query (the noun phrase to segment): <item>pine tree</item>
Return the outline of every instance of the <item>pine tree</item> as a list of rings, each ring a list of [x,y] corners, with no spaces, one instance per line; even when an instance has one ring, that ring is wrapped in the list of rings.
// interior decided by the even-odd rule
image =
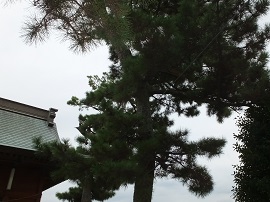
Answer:
[[[265,68],[269,57],[265,51],[265,45],[270,35],[269,26],[259,27],[257,22],[260,16],[266,14],[269,4],[267,0],[256,1],[236,0],[154,0],[142,1],[99,0],[95,1],[83,0],[35,0],[32,5],[39,10],[39,17],[32,19],[26,28],[26,37],[29,41],[42,40],[49,34],[51,29],[55,29],[63,33],[65,38],[71,40],[71,48],[84,51],[93,45],[105,42],[110,48],[110,58],[113,62],[109,72],[102,78],[90,77],[91,91],[86,94],[86,98],[81,100],[73,98],[69,104],[95,108],[99,113],[92,115],[81,116],[79,128],[82,132],[84,141],[91,141],[91,154],[102,163],[99,168],[93,169],[96,176],[123,176],[122,183],[135,182],[134,197],[134,202],[151,202],[154,176],[170,176],[181,180],[188,185],[189,189],[199,196],[204,196],[212,190],[213,183],[206,169],[196,164],[196,156],[203,155],[210,158],[219,154],[225,143],[223,139],[208,138],[194,142],[187,142],[187,131],[170,132],[169,128],[174,122],[167,117],[173,113],[183,114],[190,117],[198,115],[199,111],[198,107],[203,104],[207,105],[209,115],[216,115],[219,122],[230,115],[232,110],[237,110],[243,106],[249,106],[262,101],[266,93],[265,89],[269,89],[269,73]]]
[[[106,181],[102,178],[93,175],[92,169],[95,164],[95,160],[88,150],[86,145],[81,144],[75,148],[70,145],[68,140],[63,140],[63,142],[53,142],[43,143],[41,138],[34,139],[36,153],[39,158],[45,159],[51,162],[54,166],[53,170],[51,174],[53,180],[57,181],[70,180],[76,183],[78,187],[70,188],[68,192],[61,193],[57,193],[57,197],[60,199],[69,201],[70,202],[90,202],[93,200],[103,201],[114,196],[114,190],[119,188],[121,184],[112,182],[107,179]]]
[[[69,192],[57,193],[56,194],[57,198],[64,201],[65,200],[69,202],[81,202],[82,194],[82,188],[80,187],[70,187],[68,191]]]
[[[233,189],[235,201],[240,202],[250,202],[269,201],[270,199],[270,156],[270,150],[269,146],[270,140],[270,115],[269,106],[267,105],[265,106],[255,106],[250,108],[246,110],[244,116],[240,117],[237,123],[239,127],[239,134],[235,135],[237,142],[235,145],[235,150],[239,153],[240,165],[235,166],[235,170],[234,177],[235,185]]]
[[[196,156],[206,156],[210,158],[220,154],[221,150],[225,143],[223,139],[208,138],[195,142],[189,142],[187,139],[188,132],[186,130],[171,132],[167,128],[173,124],[173,121],[169,120],[167,112],[160,109],[160,104],[154,100],[150,102],[151,109],[154,113],[152,117],[153,125],[152,134],[140,134],[145,120],[143,116],[137,113],[137,107],[133,99],[124,103],[112,101],[114,83],[110,83],[106,78],[101,78],[90,76],[89,83],[94,90],[87,94],[87,98],[80,100],[77,98],[73,97],[69,104],[76,105],[82,107],[92,107],[98,111],[98,114],[87,115],[79,117],[80,123],[79,129],[84,135],[81,140],[83,142],[90,140],[92,153],[100,162],[98,167],[95,173],[100,176],[113,175],[126,177],[126,182],[135,182],[140,178],[142,183],[139,190],[140,194],[148,188],[146,178],[149,177],[149,185],[153,183],[154,176],[159,177],[165,177],[170,176],[176,179],[180,179],[184,184],[188,185],[190,191],[199,196],[205,196],[212,190],[213,186],[212,178],[208,173],[206,168],[198,165],[196,162]],[[151,165],[149,162],[151,159],[154,155],[154,167],[146,168],[142,165],[137,163],[144,160],[146,165]],[[145,194],[142,198],[135,198],[136,194],[134,192],[134,201],[142,201],[150,197]],[[152,187],[150,192],[152,193]]]

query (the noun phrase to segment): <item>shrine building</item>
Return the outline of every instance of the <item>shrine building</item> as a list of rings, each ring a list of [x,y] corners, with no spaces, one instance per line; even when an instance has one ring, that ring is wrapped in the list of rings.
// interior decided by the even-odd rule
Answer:
[[[40,136],[44,142],[56,141],[60,141],[54,119],[58,110],[52,108],[46,110],[20,103],[2,98],[0,98],[0,202],[40,202],[41,196],[43,191],[57,184],[50,179],[50,171],[54,168],[45,161],[47,160],[42,160],[36,156],[34,147],[33,146],[33,139]]]

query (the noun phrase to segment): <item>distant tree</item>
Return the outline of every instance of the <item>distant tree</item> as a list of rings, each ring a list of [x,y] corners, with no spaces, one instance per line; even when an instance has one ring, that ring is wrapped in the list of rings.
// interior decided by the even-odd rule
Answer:
[[[65,200],[69,202],[81,202],[82,196],[82,188],[78,186],[79,187],[70,187],[68,191],[69,192],[57,193],[56,194],[57,198],[61,200],[65,201]]]
[[[233,189],[235,201],[240,202],[253,202],[270,201],[270,110],[269,106],[255,106],[257,107],[252,107],[246,110],[244,116],[240,117],[237,123],[239,129],[239,133],[235,135],[237,142],[235,145],[235,150],[239,153],[240,165],[235,166],[234,179],[235,185]]]
[[[213,182],[207,170],[196,163],[196,157],[202,155],[210,158],[219,154],[226,141],[216,138],[207,138],[194,142],[187,141],[187,132],[183,130],[172,132],[168,129],[173,123],[168,116],[174,113],[191,117],[199,115],[199,106],[206,104],[209,115],[216,115],[219,122],[230,115],[232,110],[237,110],[243,106],[250,106],[261,101],[269,91],[269,74],[266,68],[268,56],[265,50],[266,41],[270,38],[270,26],[259,27],[257,20],[267,12],[269,4],[267,0],[256,1],[238,0],[132,0],[128,1],[116,0],[33,0],[33,6],[40,12],[26,24],[26,39],[31,42],[44,39],[53,28],[63,33],[64,39],[71,40],[71,49],[86,51],[93,45],[104,43],[109,46],[112,64],[108,73],[101,78],[89,77],[90,90],[84,99],[72,98],[70,104],[83,107],[91,107],[97,110],[97,114],[81,116],[79,129],[83,135],[82,140],[91,144],[91,155],[99,161],[92,170],[95,175],[106,177],[121,176],[122,183],[135,182],[133,202],[151,202],[154,177],[168,176],[181,180],[198,196],[204,196],[212,190]]]
[[[70,202],[90,202],[94,199],[95,200],[102,201],[111,197],[114,195],[114,190],[118,188],[122,184],[113,183],[108,179],[105,181],[97,176],[93,176],[92,168],[95,164],[95,160],[87,151],[85,147],[81,145],[76,148],[72,147],[67,140],[60,142],[42,143],[42,139],[36,138],[34,141],[37,152],[38,157],[45,159],[51,162],[54,167],[52,173],[51,172],[52,179],[57,181],[62,180],[70,180],[76,183],[79,187],[71,188],[70,187],[69,192],[57,193],[57,197],[62,200],[66,200]]]
[[[68,191],[60,193],[56,193],[56,197],[61,200],[63,201],[72,202],[82,202],[83,190],[81,183],[77,182],[77,186],[75,187],[70,187]],[[93,189],[92,198],[96,201],[103,201],[113,196],[114,195],[114,191],[106,192],[98,190],[99,188],[100,187],[96,187]],[[86,201],[90,201],[90,198],[87,198],[83,200]],[[99,185],[94,183],[91,185],[96,186],[101,186]],[[98,191],[98,194],[97,192]]]

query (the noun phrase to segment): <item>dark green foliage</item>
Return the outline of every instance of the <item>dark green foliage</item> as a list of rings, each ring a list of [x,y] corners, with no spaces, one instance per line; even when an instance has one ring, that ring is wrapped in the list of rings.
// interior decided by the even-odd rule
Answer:
[[[212,178],[209,174],[206,168],[199,166],[196,161],[196,156],[207,156],[209,159],[220,154],[221,154],[221,150],[225,144],[225,140],[221,139],[208,138],[195,142],[191,142],[187,141],[187,131],[180,131],[173,133],[169,133],[164,136],[160,138],[159,148],[157,149],[156,164],[156,176],[161,177],[165,177],[170,176],[181,181],[188,186],[189,190],[195,194],[199,196],[205,196],[213,189],[213,185]],[[167,148],[164,150],[162,149]]]
[[[237,124],[239,127],[239,134],[235,135],[237,142],[235,145],[235,150],[239,153],[240,163],[239,165],[235,166],[234,180],[236,185],[233,188],[235,200],[238,202],[251,202],[270,201],[270,132],[270,112],[269,107],[263,106],[265,107],[254,107],[250,108],[245,112],[244,116],[239,118]]]
[[[56,193],[57,198],[64,201],[71,202],[81,202],[82,198],[82,194],[83,190],[81,183],[79,183],[78,182],[77,187],[70,187],[68,191],[66,192],[60,193]],[[93,198],[97,201],[103,201],[107,199],[112,197],[115,194],[111,191],[110,193],[109,191],[105,192],[104,191],[102,192],[96,188],[99,188],[97,187],[94,189],[92,190]],[[94,186],[99,186],[101,185],[95,184],[94,185]]]
[[[110,101],[110,96],[96,97],[95,93],[100,94],[99,90],[105,88],[93,88],[98,90],[88,93],[86,98],[80,101],[73,97],[69,104],[77,105],[81,107],[94,106],[99,112],[98,114],[79,116],[80,124],[79,129],[85,137],[80,139],[83,142],[91,140],[91,149],[95,157],[99,159],[105,170],[97,167],[96,173],[103,172],[104,177],[107,175],[126,176],[126,183],[133,183],[137,172],[140,172],[141,168],[137,166],[138,159],[149,159],[154,150],[155,168],[155,177],[162,177],[170,176],[179,180],[188,185],[190,191],[194,192],[197,196],[204,196],[213,189],[213,184],[212,179],[205,168],[196,164],[196,156],[206,156],[210,158],[220,154],[225,143],[224,139],[206,138],[196,142],[191,142],[187,140],[188,131],[181,131],[171,132],[166,128],[173,124],[159,107],[155,99],[151,103],[153,113],[152,117],[153,123],[153,134],[149,137],[141,136],[139,131],[143,120],[136,112],[137,108],[132,105],[132,100],[121,105]],[[95,107],[98,98],[100,104]],[[113,88],[107,88],[106,92]],[[98,85],[105,87],[102,83]],[[91,80],[89,83],[94,84]],[[110,93],[105,95],[111,95]]]
[[[57,198],[64,201],[65,200],[69,202],[81,202],[82,194],[82,188],[78,187],[72,187],[70,188],[69,188],[68,192],[58,193],[56,194]]]
[[[82,100],[73,97],[69,103],[82,109],[90,107],[97,110],[96,114],[79,116],[79,129],[83,136],[79,139],[82,144],[88,144],[89,154],[95,160],[91,164],[91,174],[102,179],[108,179],[117,184],[135,183],[134,202],[151,202],[154,177],[170,176],[179,180],[188,185],[189,190],[200,196],[206,196],[212,189],[213,183],[211,177],[205,168],[196,164],[196,156],[213,157],[220,154],[225,141],[218,138],[207,138],[194,142],[187,141],[187,131],[170,132],[169,128],[173,123],[168,116],[174,113],[191,117],[197,116],[200,112],[199,107],[203,104],[207,106],[209,116],[216,115],[218,122],[231,115],[231,111],[241,109],[242,106],[251,106],[262,103],[270,89],[269,74],[265,67],[268,61],[268,55],[265,51],[266,42],[270,37],[270,29],[268,25],[259,27],[257,20],[268,11],[269,1],[223,0],[148,0],[143,1],[101,0],[94,1],[86,0],[34,0],[34,5],[39,11],[40,16],[27,23],[26,38],[31,41],[42,39],[54,28],[64,34],[64,39],[70,39],[72,43],[71,47],[85,51],[92,45],[104,42],[109,46],[112,64],[109,71],[100,78],[96,76],[89,76],[90,90]]]
[[[92,199],[102,201],[109,198],[113,196],[114,194],[113,190],[118,189],[121,184],[110,181],[110,179],[105,179],[93,174],[93,172],[96,162],[91,153],[87,148],[85,144],[81,144],[76,148],[72,147],[67,140],[64,140],[63,143],[60,142],[42,143],[42,139],[38,138],[34,140],[36,152],[39,157],[48,160],[54,167],[54,168],[51,174],[53,180],[60,181],[66,180],[70,180],[77,183],[78,187],[72,188],[69,189],[69,192],[59,193],[57,195],[59,199],[67,200],[71,202],[78,202],[78,200],[82,198],[82,191],[86,185],[91,189],[87,191],[89,191],[91,196],[87,201],[92,201]],[[85,201],[80,201],[81,202],[87,202]]]

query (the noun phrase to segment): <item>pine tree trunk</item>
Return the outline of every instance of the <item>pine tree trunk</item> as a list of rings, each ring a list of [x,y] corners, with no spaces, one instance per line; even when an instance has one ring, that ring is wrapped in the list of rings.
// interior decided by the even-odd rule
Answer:
[[[137,176],[135,183],[133,199],[133,202],[151,202],[152,198],[153,187],[154,173],[155,165],[155,161],[152,159],[153,160],[149,160],[148,165],[142,165],[138,164],[143,168],[144,172],[140,174],[142,175]]]
[[[138,165],[140,169],[136,177],[133,198],[133,202],[151,202],[152,198],[153,186],[154,177],[155,163],[155,153],[150,151],[150,152],[142,156],[144,158],[139,160]],[[151,114],[149,98],[148,85],[146,81],[141,81],[140,85],[138,88],[137,97],[136,95],[137,113],[144,118],[143,123],[140,128],[140,136],[146,140],[152,136],[152,132],[153,130]],[[131,53],[129,50],[118,48],[116,51],[121,63],[131,55]]]
[[[143,154],[141,160],[140,158],[138,163],[139,171],[136,178],[135,183],[133,199],[133,202],[151,202],[152,197],[153,185],[154,176],[155,162],[155,156],[153,151],[147,149],[147,153]],[[140,88],[139,92],[136,98],[137,106],[137,113],[143,117],[142,125],[141,125],[139,130],[140,136],[142,141],[147,140],[152,137],[152,133],[153,129],[152,122],[150,107],[149,96],[146,82],[142,82]]]
[[[89,180],[85,180],[83,184],[83,186],[81,202],[92,202],[92,194],[91,185],[91,181]]]

